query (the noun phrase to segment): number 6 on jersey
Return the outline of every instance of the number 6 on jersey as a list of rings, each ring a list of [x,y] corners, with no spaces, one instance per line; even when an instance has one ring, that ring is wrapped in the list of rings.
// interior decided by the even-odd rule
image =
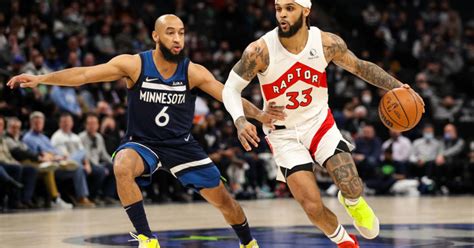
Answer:
[[[159,113],[155,118],[155,122],[158,126],[162,127],[166,126],[169,122],[170,117],[169,116],[166,112],[168,108],[168,106],[165,106]],[[165,119],[162,121],[163,117]]]

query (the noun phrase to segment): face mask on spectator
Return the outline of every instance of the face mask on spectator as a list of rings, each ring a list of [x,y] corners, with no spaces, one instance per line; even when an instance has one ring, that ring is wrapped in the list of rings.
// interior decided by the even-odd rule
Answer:
[[[428,139],[433,139],[434,138],[434,134],[432,133],[423,133],[423,136],[424,138],[430,140]]]
[[[367,104],[371,103],[372,99],[373,98],[369,95],[363,95],[361,99],[363,103]]]
[[[444,134],[444,139],[447,140],[452,140],[453,138],[453,136],[451,134],[447,133]]]

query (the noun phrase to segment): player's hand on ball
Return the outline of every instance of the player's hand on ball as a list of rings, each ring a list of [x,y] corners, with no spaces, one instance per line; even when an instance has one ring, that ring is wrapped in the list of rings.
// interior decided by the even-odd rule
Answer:
[[[7,86],[11,88],[12,89],[16,87],[18,83],[21,88],[33,88],[37,86],[40,83],[39,76],[32,75],[26,74],[20,74],[22,75],[15,76],[8,81]]]
[[[257,134],[257,130],[255,126],[246,120],[245,117],[240,117],[235,121],[235,125],[237,129],[237,132],[239,140],[246,151],[251,151],[252,149],[251,145],[255,146],[253,147],[258,147],[258,142],[259,144],[260,140]]]
[[[423,113],[425,113],[425,104],[423,98],[416,92],[412,89],[410,85],[406,84],[403,84],[401,87],[409,90],[413,92],[419,99],[423,106]]]
[[[270,102],[265,108],[265,110],[258,115],[256,119],[262,123],[263,125],[267,126],[273,130],[275,128],[274,127],[273,123],[278,120],[282,121],[286,119],[286,115],[284,112],[284,106],[277,106],[275,102]]]

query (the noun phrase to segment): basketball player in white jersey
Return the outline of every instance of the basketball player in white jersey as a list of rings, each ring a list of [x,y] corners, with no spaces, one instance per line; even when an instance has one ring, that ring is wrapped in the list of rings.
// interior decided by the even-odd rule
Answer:
[[[371,62],[360,60],[348,49],[344,41],[337,35],[321,31],[316,27],[311,27],[308,22],[311,6],[311,0],[275,0],[276,16],[279,26],[248,46],[244,52],[240,61],[234,66],[224,87],[223,96],[225,107],[232,116],[238,131],[240,141],[246,150],[250,150],[252,145],[256,146],[259,140],[252,140],[245,131],[254,127],[244,118],[240,93],[257,74],[265,103],[274,102],[280,106],[285,106],[286,119],[282,121],[275,121],[275,129],[263,128],[279,169],[279,175],[277,179],[287,183],[295,199],[299,202],[314,225],[321,229],[339,247],[358,247],[356,237],[348,234],[332,212],[323,205],[313,172],[313,162],[325,167],[340,190],[338,199],[353,219],[355,227],[364,238],[373,239],[379,234],[379,221],[373,211],[362,197],[363,184],[351,155],[352,145],[344,139],[336,126],[328,104],[328,93],[325,69],[330,61],[371,84],[386,90],[401,87],[409,88]]]

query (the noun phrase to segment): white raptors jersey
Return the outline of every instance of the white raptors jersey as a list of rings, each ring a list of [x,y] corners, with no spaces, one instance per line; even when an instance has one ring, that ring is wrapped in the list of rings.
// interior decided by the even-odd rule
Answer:
[[[311,27],[305,48],[298,54],[293,54],[286,50],[280,42],[278,36],[278,29],[276,28],[263,36],[269,51],[269,65],[265,72],[258,74],[258,76],[265,105],[272,101],[276,102],[277,106],[285,106],[285,112],[287,116],[285,120],[275,122],[275,125],[284,125],[289,128],[305,122],[310,119],[314,119],[325,118],[328,112],[328,93],[325,69],[327,65],[324,55],[321,36],[321,31],[315,27]]]

